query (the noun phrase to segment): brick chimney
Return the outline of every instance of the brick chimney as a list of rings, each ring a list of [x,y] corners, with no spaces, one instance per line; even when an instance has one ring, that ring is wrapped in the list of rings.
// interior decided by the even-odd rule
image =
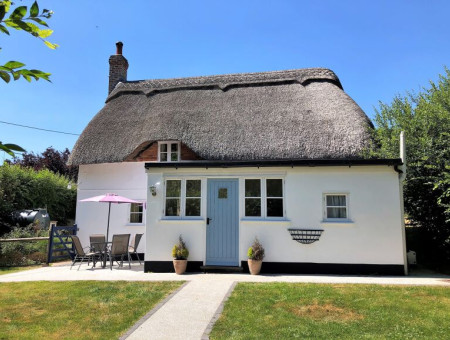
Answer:
[[[119,41],[116,44],[116,54],[110,56],[109,61],[110,68],[109,71],[109,81],[108,94],[110,94],[118,83],[127,80],[127,76],[128,62],[126,58],[122,54],[123,43]]]

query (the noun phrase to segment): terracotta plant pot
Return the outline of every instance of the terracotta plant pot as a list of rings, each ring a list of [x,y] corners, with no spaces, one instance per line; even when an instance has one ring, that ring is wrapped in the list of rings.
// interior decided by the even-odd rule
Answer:
[[[248,259],[248,264],[249,270],[251,275],[258,275],[260,272],[262,264],[262,261],[260,261]]]
[[[173,263],[176,274],[179,274],[177,275],[183,274],[186,270],[187,264],[187,260],[175,260],[174,258]]]

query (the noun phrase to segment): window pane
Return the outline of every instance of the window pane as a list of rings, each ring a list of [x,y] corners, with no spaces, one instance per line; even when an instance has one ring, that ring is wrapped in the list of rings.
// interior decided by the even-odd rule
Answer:
[[[327,200],[327,206],[346,206],[346,196],[344,195],[328,195],[326,196]]]
[[[181,181],[179,180],[167,180],[166,183],[166,197],[180,197],[181,195]]]
[[[260,179],[246,179],[245,182],[245,197],[261,197],[261,190]]]
[[[275,199],[271,198],[273,199],[267,199],[267,216],[270,217],[283,217],[283,199]]]
[[[171,153],[171,161],[178,161],[178,153]]]
[[[166,199],[166,216],[180,216],[180,199]]]
[[[186,198],[186,210],[185,212],[186,216],[200,216],[201,199],[199,198]]]
[[[245,216],[261,216],[261,199],[247,198],[245,200]]]
[[[347,218],[346,208],[327,208],[327,218]]]
[[[140,209],[142,206],[142,204],[135,203],[131,203],[130,207],[130,211],[133,212],[139,212],[142,210]]]
[[[176,142],[175,144],[171,144],[171,150],[172,152],[176,152],[177,154],[178,149],[178,145]]]
[[[160,151],[163,152],[167,152],[167,145],[165,142],[164,144],[160,144]]]
[[[282,180],[280,179],[267,179],[266,183],[267,187],[267,197],[283,197]]]
[[[142,223],[143,221],[143,217],[142,213],[133,213],[131,214],[130,215],[130,223]]]
[[[201,180],[186,180],[186,197],[201,197]]]
[[[161,153],[160,156],[160,161],[165,162],[167,161],[167,153]]]

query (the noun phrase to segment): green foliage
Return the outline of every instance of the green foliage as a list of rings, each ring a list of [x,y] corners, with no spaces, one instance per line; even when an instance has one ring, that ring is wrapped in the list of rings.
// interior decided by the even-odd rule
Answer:
[[[188,258],[189,254],[189,250],[188,250],[184,241],[181,235],[180,234],[178,243],[174,245],[174,246],[172,249],[172,257],[177,260],[185,260]]]
[[[264,259],[265,255],[265,250],[260,242],[256,236],[251,247],[249,247],[247,254],[248,258],[252,260],[261,261]]]
[[[58,221],[60,225],[67,224],[69,219],[73,219],[75,214],[76,198],[76,185],[72,185],[71,189],[67,188],[69,182],[68,178],[54,173],[46,169],[35,171],[30,168],[25,168],[15,165],[4,164],[0,169],[0,227],[5,226],[11,227],[10,215],[13,211],[18,210],[42,207],[47,209],[52,219]]]
[[[0,144],[0,150],[1,150],[14,157],[15,155],[14,151],[15,152],[25,152],[25,150],[21,147],[15,144],[3,144],[1,141]]]
[[[0,266],[20,266],[44,263],[47,257],[47,249],[48,241],[42,240],[44,241],[24,242],[5,242],[0,244]],[[1,237],[7,239],[16,238],[43,237],[48,236],[48,231],[37,229],[31,225],[26,228],[22,228],[16,227],[8,233]]]
[[[40,12],[38,4],[35,0],[30,9],[27,17],[28,6],[19,6],[12,10],[10,6],[14,3],[9,0],[2,0],[0,3],[0,32],[5,34],[10,35],[9,29],[14,29],[19,31],[23,31],[43,41],[44,44],[51,49],[55,49],[59,46],[46,40],[53,32],[48,26],[47,22],[42,19],[50,19],[53,14],[50,10],[44,9]],[[28,81],[43,79],[48,81],[51,74],[39,70],[23,68],[26,64],[16,61],[10,61],[0,66],[0,78],[7,83],[12,79],[17,80],[21,77]]]
[[[430,261],[450,260],[450,71],[445,68],[445,74],[439,76],[438,83],[430,82],[430,89],[424,89],[417,94],[408,94],[404,96],[397,96],[389,105],[380,103],[380,108],[376,113],[375,122],[376,126],[375,137],[380,149],[372,152],[371,156],[398,158],[400,131],[405,131],[407,162],[407,176],[404,187],[405,211],[409,220],[415,225],[426,230],[424,242],[428,242],[430,256],[435,255]]]

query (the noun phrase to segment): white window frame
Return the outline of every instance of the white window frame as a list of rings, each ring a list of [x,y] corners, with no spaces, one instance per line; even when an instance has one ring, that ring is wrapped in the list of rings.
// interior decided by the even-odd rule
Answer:
[[[173,219],[177,220],[184,219],[198,220],[203,219],[204,207],[203,209],[204,189],[203,191],[204,186],[204,182],[202,179],[193,177],[194,178],[188,177],[184,178],[174,177],[164,178],[164,198],[163,196],[164,201],[163,206],[164,204],[162,219]],[[168,180],[173,181],[171,180],[176,180],[181,181],[181,187],[180,208],[180,216],[166,216],[166,189]],[[200,216],[186,216],[186,198],[200,198]],[[195,180],[200,181],[201,186],[200,193],[200,197],[186,197],[186,180]]]
[[[181,159],[181,143],[178,141],[159,141],[158,144],[158,162],[170,163],[171,162],[179,162]],[[178,145],[177,152],[177,159],[176,161],[172,161],[171,158],[171,145],[172,145],[174,144]],[[167,161],[161,161],[161,145],[162,145],[165,144],[167,145]]]
[[[350,217],[349,200],[350,196],[349,193],[343,192],[325,192],[327,193],[323,193],[323,221],[328,222],[347,222],[351,221]],[[328,218],[327,213],[327,196],[345,196],[346,198],[346,206],[345,204],[346,212],[346,217],[344,218]],[[342,208],[344,206],[338,206]]]
[[[259,220],[286,220],[286,206],[285,183],[285,178],[277,176],[275,177],[243,177],[243,184],[242,203],[243,201],[242,211],[243,219],[246,220],[258,219]],[[260,180],[261,188],[261,216],[246,216],[245,211],[245,198],[259,198],[257,197],[246,197],[245,192],[245,180]],[[283,195],[281,199],[282,199],[283,203],[283,216],[267,216],[267,198],[279,198],[277,197],[267,197],[267,180],[277,179],[282,181],[282,191]]]
[[[145,209],[146,211],[144,202],[139,202],[141,203],[131,203],[129,204],[128,213],[128,225],[145,225],[145,214],[146,216]],[[131,209],[132,204],[141,204],[142,206],[142,222],[131,222],[131,214],[139,214],[136,212],[132,212]]]

